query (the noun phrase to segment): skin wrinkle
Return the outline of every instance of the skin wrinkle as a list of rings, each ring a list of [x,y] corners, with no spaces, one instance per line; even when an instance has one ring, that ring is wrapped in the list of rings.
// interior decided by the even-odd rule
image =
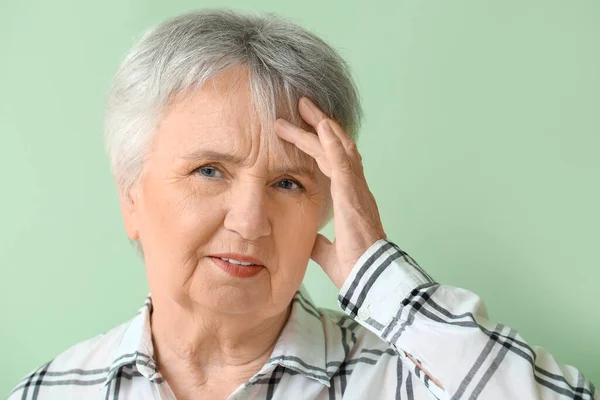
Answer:
[[[289,315],[291,301],[303,278],[329,200],[329,181],[308,157],[294,157],[293,145],[281,141],[274,131],[264,131],[253,108],[247,78],[242,70],[222,75],[179,104],[172,104],[159,124],[143,172],[136,197],[122,199],[122,209],[128,234],[131,240],[139,239],[144,249],[148,280],[154,307],[151,319],[152,334],[158,367],[178,399],[197,397],[224,398],[258,371],[268,358]],[[232,278],[214,264],[208,255],[226,252],[246,254],[262,259],[266,267],[257,275],[248,279]],[[288,190],[275,186],[282,179],[290,179],[280,170],[296,165],[314,171],[314,183],[302,176],[293,176],[309,190]],[[205,150],[230,154],[244,160],[238,165],[219,160],[185,159],[191,152]],[[206,177],[200,174],[199,167],[210,163],[223,172],[223,177]],[[239,83],[231,92],[229,79],[237,79]]]

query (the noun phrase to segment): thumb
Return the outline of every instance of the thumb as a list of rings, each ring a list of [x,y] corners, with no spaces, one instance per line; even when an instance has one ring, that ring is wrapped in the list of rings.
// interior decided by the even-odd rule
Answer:
[[[321,234],[318,234],[315,241],[312,251],[311,258],[325,270],[332,264],[332,259],[335,254],[334,244]]]

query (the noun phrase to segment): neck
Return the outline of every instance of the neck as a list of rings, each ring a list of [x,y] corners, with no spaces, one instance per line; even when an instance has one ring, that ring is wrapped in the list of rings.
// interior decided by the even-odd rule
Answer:
[[[153,298],[153,312],[151,316],[151,326],[154,349],[158,368],[167,381],[173,386],[175,380],[189,383],[194,381],[196,386],[201,386],[212,381],[222,381],[225,377],[230,382],[243,383],[260,370],[271,354],[278,337],[288,318],[291,305],[278,314],[267,318],[250,313],[241,315],[237,314],[224,314],[198,307],[191,309],[185,308],[170,299],[155,302]]]

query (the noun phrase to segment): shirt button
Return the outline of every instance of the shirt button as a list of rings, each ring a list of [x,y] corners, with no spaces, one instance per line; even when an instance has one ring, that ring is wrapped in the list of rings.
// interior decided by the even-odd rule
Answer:
[[[359,309],[358,314],[359,319],[364,320],[368,320],[366,319],[370,318],[371,314],[369,309],[368,306],[364,306]]]

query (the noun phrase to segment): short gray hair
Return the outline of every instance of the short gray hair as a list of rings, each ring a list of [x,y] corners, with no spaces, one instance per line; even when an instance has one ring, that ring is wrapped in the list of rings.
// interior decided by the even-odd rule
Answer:
[[[301,121],[297,109],[298,100],[303,96],[309,97],[330,117],[336,120],[355,140],[360,126],[361,111],[358,93],[347,64],[334,49],[314,34],[295,24],[272,14],[257,15],[245,14],[224,9],[207,9],[178,16],[166,21],[145,33],[129,52],[117,72],[108,98],[105,122],[105,139],[112,172],[119,192],[128,195],[142,173],[144,159],[150,148],[152,136],[163,112],[175,96],[192,92],[200,87],[208,80],[230,69],[241,66],[247,67],[252,98],[257,107],[262,125],[274,123],[277,116],[284,116],[294,122]]]

